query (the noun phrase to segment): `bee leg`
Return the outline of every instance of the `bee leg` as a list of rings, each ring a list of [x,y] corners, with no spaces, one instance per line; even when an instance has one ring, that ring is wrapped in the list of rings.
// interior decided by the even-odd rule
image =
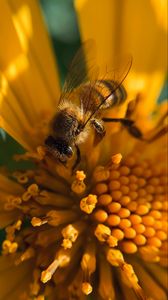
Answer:
[[[102,120],[105,122],[120,122],[123,126],[127,128],[128,132],[133,136],[138,139],[145,140],[143,139],[143,135],[142,133],[138,127],[134,125],[134,121],[132,120],[131,120],[124,118],[103,118]]]
[[[105,128],[101,121],[96,119],[92,119],[94,120],[91,120],[91,124],[95,130],[96,134],[95,135],[94,142],[94,146],[96,146],[102,139],[105,135],[106,133]]]
[[[91,121],[91,123],[95,130],[99,138],[100,139],[101,139],[105,136],[106,132],[104,126],[101,121],[94,119]]]
[[[72,171],[74,171],[80,162],[81,158],[81,155],[80,150],[78,146],[78,145],[75,144],[76,152],[76,157],[77,155],[76,160],[72,168]]]

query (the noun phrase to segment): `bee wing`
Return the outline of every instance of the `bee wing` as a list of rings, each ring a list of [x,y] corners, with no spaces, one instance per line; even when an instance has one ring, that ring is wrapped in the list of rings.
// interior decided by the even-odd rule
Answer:
[[[95,51],[96,53],[95,45],[93,40],[89,40],[82,44],[82,45],[77,52],[72,61],[70,65],[66,79],[64,84],[59,102],[59,107],[63,106],[64,101],[68,101],[70,100],[74,102],[77,102],[77,106],[82,106],[81,99],[80,99],[76,97],[74,99],[71,97],[73,93],[77,88],[83,84],[84,84],[90,80],[92,80],[92,81],[98,77],[98,68],[95,63]]]
[[[84,125],[82,126],[84,127],[94,115],[98,113],[99,109],[100,111],[109,99],[111,97],[111,107],[122,103],[117,99],[114,97],[112,98],[114,94],[121,86],[128,74],[132,65],[132,57],[131,55],[127,55],[122,58],[116,58],[115,63],[115,67],[111,70],[106,67],[106,70],[105,75],[92,82],[88,83],[88,89],[86,88],[87,92],[83,93],[81,93],[81,100],[83,104]],[[96,102],[95,100],[96,97]]]
[[[132,56],[128,55],[123,58],[119,57],[114,59],[114,64],[113,68],[106,67],[106,71],[104,76],[99,77],[99,69],[96,63],[96,48],[93,40],[89,40],[82,44],[82,45],[77,52],[70,66],[62,91],[59,103],[59,107],[63,106],[64,102],[70,101],[72,103],[76,104],[80,108],[83,120],[83,128],[95,114],[104,107],[109,97],[113,95],[119,88],[129,72],[132,64]],[[111,106],[118,105],[120,101],[115,101],[115,96]],[[107,88],[107,80],[110,84],[110,88]],[[104,80],[106,84],[102,84]]]

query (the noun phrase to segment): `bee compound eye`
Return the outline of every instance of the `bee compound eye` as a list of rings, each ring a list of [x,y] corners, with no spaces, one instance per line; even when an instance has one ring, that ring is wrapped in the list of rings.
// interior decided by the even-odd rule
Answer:
[[[74,154],[73,153],[72,147],[68,146],[65,152],[65,154],[69,157],[70,157]]]

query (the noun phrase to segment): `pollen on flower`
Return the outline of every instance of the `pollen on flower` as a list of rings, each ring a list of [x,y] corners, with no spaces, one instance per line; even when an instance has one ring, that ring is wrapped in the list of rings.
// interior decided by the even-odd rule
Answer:
[[[22,222],[20,219],[18,220],[12,225],[7,226],[5,229],[6,233],[6,239],[10,241],[11,242],[13,242],[15,239],[15,235],[17,230],[18,232],[21,228]]]
[[[82,285],[82,291],[85,295],[89,295],[92,291],[93,289],[91,285],[89,285],[91,284],[87,282],[83,282]]]
[[[44,283],[48,282],[50,280],[57,269],[57,268],[62,267],[64,267],[69,263],[70,259],[70,255],[69,253],[64,251],[61,249],[57,254],[55,259],[54,260],[48,267],[46,270],[42,271],[41,276],[41,281]]]
[[[86,177],[85,173],[82,171],[76,171],[76,175],[75,179],[72,183],[71,186],[71,190],[75,193],[80,195],[81,194],[85,192],[86,186],[84,182],[84,180]]]
[[[2,246],[2,254],[4,255],[11,254],[16,252],[18,248],[18,244],[16,242],[12,242],[8,240],[4,240],[6,241],[3,241]]]
[[[21,197],[17,196],[11,195],[7,197],[7,200],[4,204],[4,208],[6,211],[10,211],[18,207],[19,207],[22,202],[22,201]]]
[[[113,164],[117,165],[120,164],[121,160],[122,160],[122,156],[121,153],[120,153],[113,155],[111,159]]]
[[[26,202],[27,201],[32,197],[37,196],[39,193],[39,189],[37,184],[31,184],[27,189],[27,190],[22,196],[22,200]]]
[[[83,200],[80,201],[80,209],[84,212],[88,214],[91,214],[94,209],[95,209],[97,201],[97,196],[95,195],[90,194],[86,197],[81,199]]]
[[[97,238],[100,242],[104,242],[107,241],[111,234],[111,231],[109,227],[102,224],[98,224],[96,228],[94,233]]]
[[[35,256],[35,252],[34,248],[30,247],[26,249],[25,252],[22,253],[18,259],[16,259],[15,264],[18,265],[24,261],[28,260],[33,257]]]
[[[31,221],[32,226],[35,227],[40,226],[47,223],[48,222],[47,219],[42,220],[42,219],[35,217],[33,217]]]
[[[86,177],[85,173],[83,172],[85,171],[76,171],[76,179],[80,181],[83,181]]]
[[[79,234],[78,230],[72,225],[70,223],[69,225],[65,227],[62,231],[63,239],[62,245],[64,249],[67,249],[72,247],[72,242],[73,244],[76,240]]]
[[[111,275],[107,271],[110,266],[119,268],[122,282],[131,288],[140,299],[145,299],[134,270],[131,265],[124,261],[124,253],[131,257],[137,252],[144,262],[156,262],[162,265],[166,264],[167,238],[167,216],[166,189],[167,180],[164,168],[156,169],[149,160],[140,160],[134,153],[123,159],[120,154],[114,155],[106,166],[96,166],[89,183],[84,183],[86,176],[83,171],[77,171],[72,184],[64,184],[64,180],[52,176],[53,168],[50,174],[42,170],[25,175],[27,179],[19,180],[26,183],[26,187],[22,187],[22,192],[8,195],[4,204],[5,211],[19,211],[19,217],[13,224],[6,227],[6,239],[2,245],[3,255],[7,255],[18,252],[15,261],[16,266],[30,259],[35,259],[39,274],[35,276],[30,288],[30,295],[36,299],[44,297],[41,293],[43,284],[47,287],[54,283],[59,296],[59,287],[64,284],[72,270],[76,271],[74,278],[65,292],[71,299],[74,295],[80,299],[94,290],[94,272],[100,272],[100,283],[99,289],[102,299],[107,299],[114,293],[113,280],[106,291],[102,282],[102,274],[106,274],[108,281],[112,280]],[[31,226],[22,230],[22,225],[25,215]],[[101,261],[106,261],[102,268]],[[46,288],[43,295],[47,295]],[[78,264],[80,271],[76,268]]]
[[[113,161],[108,165],[109,175],[106,179],[98,180],[93,189],[98,195],[98,204],[100,208],[96,210],[93,214],[95,221],[104,223],[102,229],[107,227],[109,234],[111,229],[111,236],[115,237],[120,248],[126,253],[135,253],[144,245],[149,245],[160,249],[163,240],[167,239],[167,235],[165,231],[160,232],[159,229],[163,228],[163,223],[165,222],[165,218],[163,210],[163,202],[156,201],[162,193],[166,192],[166,189],[157,186],[162,185],[160,178],[163,178],[164,170],[160,169],[157,169],[152,176],[147,171],[153,168],[149,161],[138,162],[136,155],[131,155],[125,159],[119,161],[117,169],[112,168],[114,162]],[[102,224],[99,224],[95,232],[95,233],[102,242],[99,226]],[[104,171],[103,167],[97,167],[95,173],[101,170]],[[162,226],[156,230],[153,228],[156,226]],[[157,220],[158,224],[155,224],[155,220]],[[145,173],[145,179],[143,176]]]

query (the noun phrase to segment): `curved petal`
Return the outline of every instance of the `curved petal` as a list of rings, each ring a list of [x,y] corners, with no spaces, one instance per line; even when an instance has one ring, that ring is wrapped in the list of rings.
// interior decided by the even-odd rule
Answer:
[[[47,116],[55,109],[59,93],[59,81],[54,59],[47,34],[44,27],[42,17],[37,2],[32,0],[6,1],[2,0],[0,4],[0,90],[0,126],[2,127],[26,148],[31,149],[38,145],[38,140],[34,132],[34,128]]]
[[[125,81],[129,100],[135,99],[137,94],[141,94],[143,100],[139,106],[139,117],[146,115],[152,110],[164,82],[166,69],[166,31],[159,25],[154,6],[150,1],[140,0],[136,1],[132,0],[124,1],[119,1],[109,0],[101,1],[76,0],[75,5],[78,17],[82,40],[93,39],[96,41],[98,54],[97,57],[97,63],[103,68],[103,64],[112,65],[113,58],[119,53],[131,53],[133,57],[133,64],[130,73]],[[160,8],[161,1],[158,1],[157,8]]]

